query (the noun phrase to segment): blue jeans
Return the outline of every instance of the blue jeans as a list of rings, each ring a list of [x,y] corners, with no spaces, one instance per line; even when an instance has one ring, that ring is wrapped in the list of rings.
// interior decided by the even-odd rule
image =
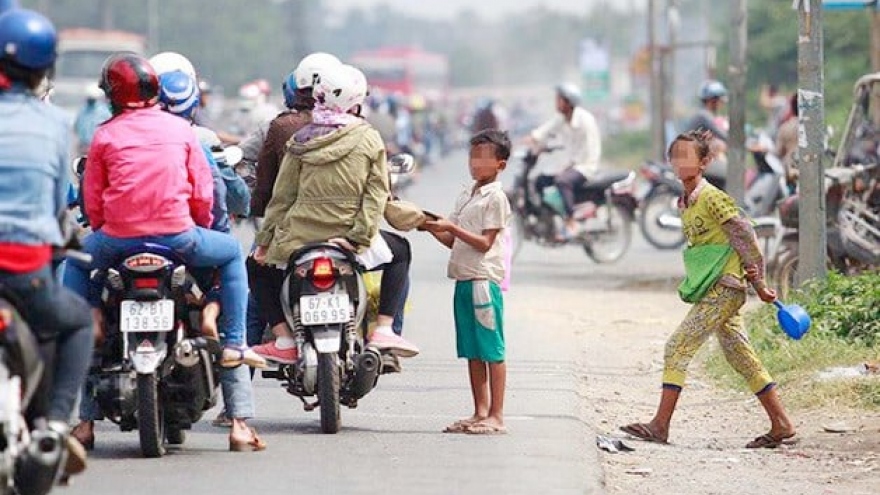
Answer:
[[[148,242],[163,245],[173,250],[191,267],[218,267],[220,271],[221,285],[220,301],[223,310],[221,326],[225,329],[225,344],[234,347],[244,346],[245,330],[245,319],[247,304],[247,278],[242,251],[238,242],[232,235],[197,227],[179,234],[130,238],[116,238],[106,235],[100,230],[93,232],[83,240],[83,250],[93,256],[93,263],[88,265],[78,261],[70,260],[64,274],[64,284],[82,296],[87,296],[90,292],[96,294],[100,291],[89,291],[89,273],[91,269],[106,270],[127,250]],[[89,302],[95,307],[99,307],[100,302],[93,296]]]
[[[52,382],[47,383],[51,395],[45,411],[38,411],[39,415],[45,415],[49,420],[69,421],[79,390],[87,376],[93,341],[92,322],[89,307],[83,299],[58,284],[49,265],[33,272],[18,274],[0,271],[0,284],[17,297],[19,311],[40,343],[55,340],[54,367],[44,375]]]

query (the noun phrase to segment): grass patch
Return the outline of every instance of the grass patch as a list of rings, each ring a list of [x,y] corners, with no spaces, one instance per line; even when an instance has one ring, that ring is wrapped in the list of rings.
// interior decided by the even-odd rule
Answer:
[[[751,341],[760,358],[774,378],[782,387],[785,401],[797,407],[808,408],[831,405],[880,409],[880,377],[846,378],[819,381],[816,376],[818,371],[836,366],[857,366],[867,361],[880,359],[880,273],[876,272],[854,277],[846,277],[831,273],[826,281],[812,285],[792,296],[791,300],[804,306],[813,318],[813,328],[799,341],[791,340],[778,328],[773,306],[765,305],[746,315],[746,324]],[[726,362],[717,345],[707,354],[706,367],[709,374],[724,386],[742,390],[744,385],[743,381]]]

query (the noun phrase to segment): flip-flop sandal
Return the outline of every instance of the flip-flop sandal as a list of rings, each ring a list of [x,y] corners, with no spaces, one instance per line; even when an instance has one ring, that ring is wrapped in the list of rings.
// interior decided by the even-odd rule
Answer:
[[[643,423],[634,423],[618,428],[623,432],[638,439],[649,442],[664,444],[668,443],[667,439],[664,439],[655,434],[647,424]]]
[[[267,366],[266,360],[261,356],[251,353],[253,355],[249,356],[245,353],[251,349],[247,348],[225,347],[224,352],[228,350],[239,353],[237,357],[229,359],[221,358],[220,363],[221,367],[226,368],[234,368],[243,365],[249,366],[255,368],[266,368]]]
[[[502,435],[507,433],[506,427],[502,426],[497,426],[479,422],[473,423],[467,426],[464,433],[471,435]]]
[[[464,420],[459,420],[447,426],[443,429],[443,433],[465,433],[468,427],[478,422],[478,421],[466,419],[462,419]]]
[[[797,443],[797,439],[794,439],[795,434],[782,437],[776,437],[768,433],[757,437],[747,444],[744,448],[751,449],[765,448],[770,449],[776,448],[780,445],[785,444],[787,445]]]

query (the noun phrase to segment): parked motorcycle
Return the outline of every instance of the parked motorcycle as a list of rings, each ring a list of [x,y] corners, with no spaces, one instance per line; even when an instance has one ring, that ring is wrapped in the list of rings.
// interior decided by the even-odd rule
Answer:
[[[287,322],[293,332],[298,352],[297,362],[293,364],[280,364],[276,370],[262,370],[262,376],[282,381],[287,392],[299,398],[308,412],[320,407],[320,421],[322,433],[336,434],[341,428],[341,405],[352,408],[376,386],[384,358],[378,350],[366,345],[367,324],[365,320],[368,298],[362,274],[363,268],[353,253],[331,243],[313,243],[305,246],[291,255],[281,295],[281,300]],[[389,170],[393,177],[407,174],[414,169],[414,158],[407,154],[399,154],[389,159]],[[307,402],[308,397],[318,397],[315,402]]]
[[[146,243],[124,253],[108,270],[92,274],[102,286],[101,296],[105,338],[96,352],[90,373],[95,381],[93,394],[103,415],[125,431],[138,430],[141,451],[145,457],[161,457],[165,452],[165,444],[179,445],[185,442],[185,431],[217,402],[219,345],[216,340],[202,338],[199,323],[204,294],[177,254],[165,246]]]
[[[635,172],[605,171],[590,179],[587,184],[575,190],[574,216],[580,227],[577,235],[569,239],[560,237],[565,216],[561,195],[555,186],[548,186],[539,192],[532,174],[537,164],[539,154],[530,150],[518,154],[522,164],[521,172],[515,177],[513,187],[507,194],[515,217],[512,227],[513,259],[517,256],[524,242],[531,241],[543,246],[556,247],[569,244],[581,245],[588,256],[596,263],[612,263],[623,257],[630,245],[632,233],[632,224],[637,203],[634,196]],[[552,152],[553,147],[542,152]]]
[[[880,267],[880,164],[832,168],[825,171],[827,261],[828,267],[845,274],[852,274]],[[799,255],[798,230],[799,226],[799,195],[793,195],[785,200],[779,207],[781,224],[786,229],[781,236],[778,249],[768,264],[768,269],[772,269],[772,277],[779,289],[780,297],[785,297],[796,286]]]

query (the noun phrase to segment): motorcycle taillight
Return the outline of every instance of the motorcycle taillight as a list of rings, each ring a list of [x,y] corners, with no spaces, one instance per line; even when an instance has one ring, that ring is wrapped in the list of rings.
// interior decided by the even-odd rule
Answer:
[[[315,288],[319,290],[327,290],[334,286],[335,280],[332,261],[330,258],[325,257],[315,259],[313,263],[312,278],[312,283]]]
[[[158,278],[137,278],[133,280],[133,285],[135,289],[154,289],[158,288],[159,282]]]

